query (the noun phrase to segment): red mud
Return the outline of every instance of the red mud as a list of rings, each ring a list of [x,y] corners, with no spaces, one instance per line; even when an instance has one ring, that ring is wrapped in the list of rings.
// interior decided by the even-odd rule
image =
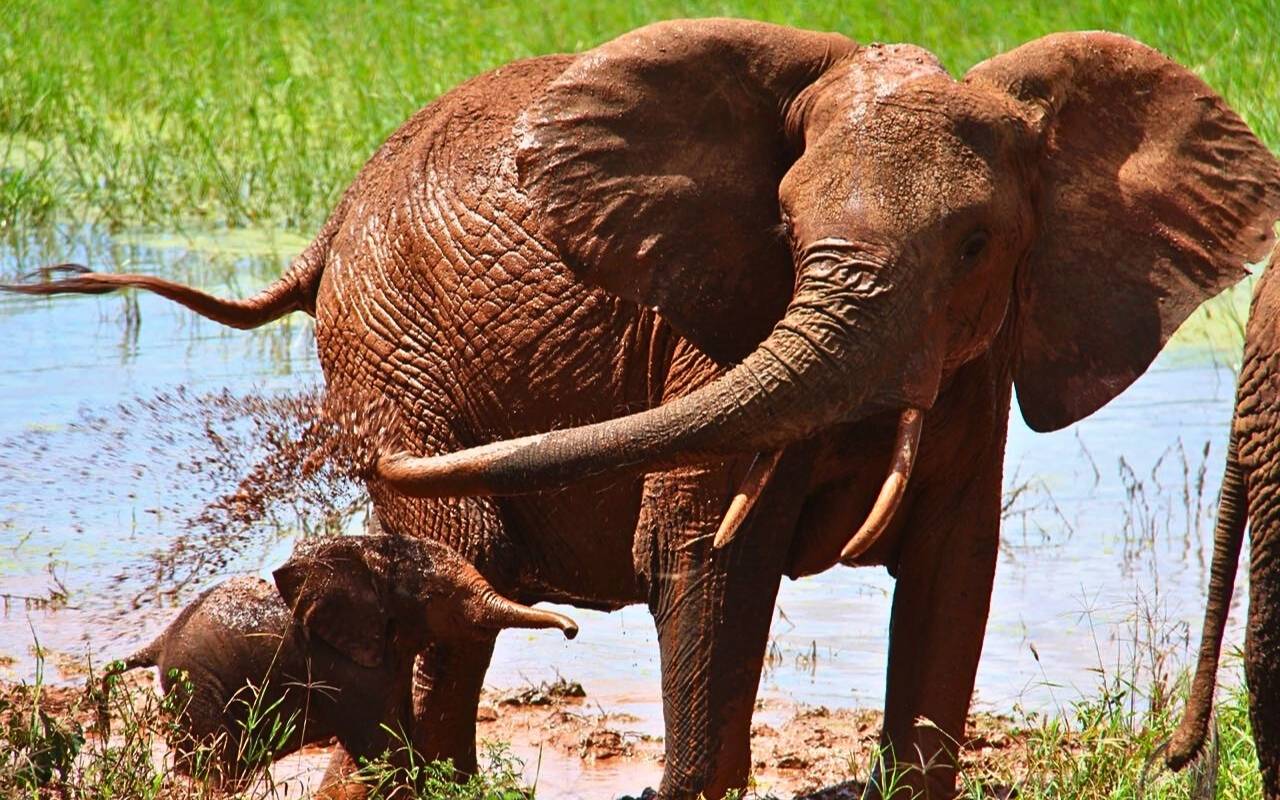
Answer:
[[[134,398],[107,410],[83,410],[76,421],[60,429],[34,428],[0,441],[0,480],[15,500],[11,508],[0,502],[0,527],[32,507],[48,508],[46,529],[31,531],[38,536],[53,528],[91,539],[153,541],[151,552],[130,552],[112,580],[112,591],[91,592],[89,601],[107,611],[119,611],[178,596],[187,588],[234,567],[240,557],[287,533],[341,530],[367,503],[360,475],[372,456],[341,431],[324,410],[319,389],[283,394],[215,392],[197,395],[181,387],[149,398]],[[141,507],[124,531],[118,520],[100,520],[96,515],[122,492]],[[45,597],[14,597],[12,601],[41,602]]]
[[[524,777],[541,798],[597,798],[639,793],[659,780],[663,761],[663,740],[631,729],[636,718],[599,707],[574,684],[559,682],[512,692],[486,691],[478,714],[478,738],[483,742],[503,743],[525,763]],[[835,800],[860,797],[867,766],[872,762],[881,719],[880,713],[866,710],[805,708],[787,702],[758,702],[752,731],[753,761],[752,790],[756,796]],[[962,751],[964,769],[981,772],[1025,762],[1025,744],[1008,718],[980,713],[968,721],[972,739]],[[257,795],[305,796],[318,788],[331,752],[328,746],[309,747],[276,763]],[[91,737],[96,735],[96,719],[80,687],[53,686],[40,688],[40,708],[54,717],[79,723]],[[0,682],[0,707],[29,707],[31,694],[28,688]],[[148,669],[127,673],[128,686],[137,699],[154,690],[154,677]],[[156,743],[155,758],[164,758],[163,746]]]

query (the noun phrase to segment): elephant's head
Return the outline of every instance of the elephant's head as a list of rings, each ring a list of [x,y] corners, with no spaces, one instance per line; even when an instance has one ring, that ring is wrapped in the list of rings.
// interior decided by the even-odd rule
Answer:
[[[1058,429],[1097,410],[1138,377],[1194,307],[1244,276],[1243,264],[1265,254],[1280,207],[1280,165],[1222,100],[1192,73],[1132,39],[1103,32],[1048,36],[979,65],[956,82],[927,51],[903,45],[861,47],[842,37],[728,19],[653,24],[583,54],[532,104],[519,123],[517,170],[541,231],[582,279],[657,310],[682,334],[729,368],[719,379],[671,403],[634,415],[431,458],[387,457],[379,473],[405,492],[420,495],[511,493],[549,487],[603,471],[778,449],[824,428],[887,410],[927,410],[951,373],[990,348],[998,333],[1011,337],[1013,375],[1024,417],[1037,430]],[[904,425],[907,452],[918,425]]]
[[[432,641],[478,637],[505,628],[559,628],[568,639],[577,635],[577,624],[563,615],[522,605],[499,595],[474,567],[449,548],[434,541],[391,535],[333,537],[300,544],[290,560],[273,572],[276,585],[297,620],[310,635],[316,636],[356,663],[369,668],[382,666],[392,648],[410,657]]]

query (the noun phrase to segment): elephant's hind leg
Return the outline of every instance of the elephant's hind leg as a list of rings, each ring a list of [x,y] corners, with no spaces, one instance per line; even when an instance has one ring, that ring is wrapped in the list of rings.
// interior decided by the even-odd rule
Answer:
[[[1265,796],[1271,800],[1280,800],[1280,505],[1280,497],[1275,494],[1275,485],[1262,490],[1250,492],[1251,519],[1253,526],[1251,533],[1249,608],[1246,635],[1246,677],[1250,692],[1250,720],[1262,774]],[[1271,476],[1260,483],[1280,484]],[[1264,503],[1262,494],[1271,494]]]

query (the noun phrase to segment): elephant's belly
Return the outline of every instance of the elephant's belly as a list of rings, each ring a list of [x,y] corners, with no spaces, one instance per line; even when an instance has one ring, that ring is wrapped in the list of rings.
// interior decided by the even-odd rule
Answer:
[[[530,249],[507,246],[499,280],[494,269],[441,252],[434,253],[410,285],[399,271],[408,258],[365,251],[362,270],[341,263],[322,283],[317,333],[329,390],[371,401],[389,397],[402,425],[402,439],[395,447],[420,454],[444,453],[498,440],[601,420],[650,406],[660,398],[664,373],[653,315],[582,285],[560,264],[536,263]],[[618,607],[640,600],[630,556],[640,497],[639,476],[590,480],[558,492],[473,500],[474,514],[443,501],[374,498],[380,514],[404,532],[445,541],[526,600],[559,600],[587,606]]]
[[[641,475],[622,478],[593,479],[558,492],[503,500],[513,536],[518,537],[521,551],[533,557],[521,564],[518,581],[522,592],[531,600],[561,601],[588,608],[614,609],[646,600],[634,567],[633,544],[641,493]]]

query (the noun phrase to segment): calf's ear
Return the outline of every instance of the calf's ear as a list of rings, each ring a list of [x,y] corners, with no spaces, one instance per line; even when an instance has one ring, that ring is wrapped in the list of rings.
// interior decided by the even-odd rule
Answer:
[[[272,573],[277,587],[298,622],[311,634],[325,642],[356,663],[369,668],[380,666],[384,661],[390,617],[377,586],[376,579],[360,548],[336,546],[296,555]]]

